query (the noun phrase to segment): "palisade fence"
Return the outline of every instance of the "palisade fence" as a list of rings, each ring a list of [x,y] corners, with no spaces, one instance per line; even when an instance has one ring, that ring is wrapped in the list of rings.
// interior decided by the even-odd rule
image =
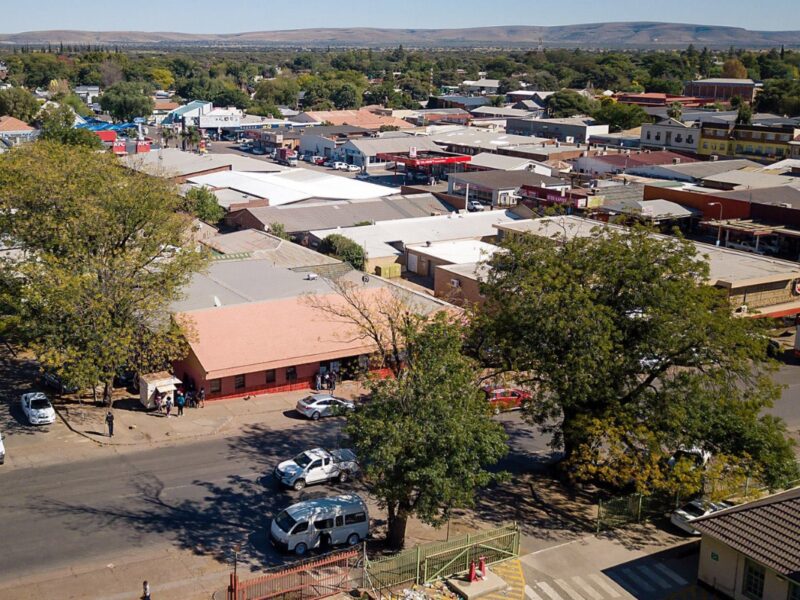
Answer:
[[[385,596],[394,588],[429,582],[439,578],[446,578],[468,570],[472,561],[478,562],[482,556],[488,565],[495,564],[519,556],[520,535],[519,526],[515,523],[503,527],[460,536],[441,542],[430,543],[411,548],[393,556],[372,560],[366,559],[364,567],[364,587],[372,589],[380,597]]]

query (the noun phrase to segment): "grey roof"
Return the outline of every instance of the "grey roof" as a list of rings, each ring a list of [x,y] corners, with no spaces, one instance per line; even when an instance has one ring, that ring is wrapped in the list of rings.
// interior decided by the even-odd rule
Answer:
[[[454,173],[450,175],[450,178],[460,182],[472,184],[494,189],[503,189],[518,188],[524,185],[536,186],[566,184],[565,180],[558,178],[544,175],[540,175],[529,171],[507,171],[494,170],[490,171],[482,171],[466,173]]]
[[[699,211],[692,210],[673,202],[661,199],[653,200],[629,200],[605,201],[600,208],[603,212],[612,212],[638,216],[655,221],[673,219],[687,218],[699,213]]]
[[[272,207],[256,207],[245,209],[266,226],[276,222],[283,224],[286,231],[292,233],[337,227],[348,227],[364,221],[384,221],[429,216],[435,214],[445,214],[452,211],[451,207],[431,194],[414,194],[392,196],[372,200],[331,202],[331,201]]]
[[[512,117],[523,118],[531,116],[531,111],[523,109],[518,109],[507,107],[501,107],[484,106],[475,108],[470,111],[473,116],[482,117],[490,117],[494,116],[501,117]]]
[[[530,159],[486,152],[482,152],[471,157],[469,165],[483,168],[499,170],[523,170],[529,165],[539,165],[551,169],[547,165]]]
[[[724,84],[747,85],[753,85],[755,82],[751,79],[725,78],[709,78],[705,79],[695,80],[691,82],[697,84],[699,83],[706,84]]]
[[[721,173],[703,178],[704,182],[721,183],[731,185],[744,186],[750,188],[775,187],[794,184],[800,184],[796,178],[790,176],[776,175],[760,171],[748,170],[742,170],[740,169]]]
[[[800,584],[800,487],[788,491],[759,500],[725,510],[694,520],[691,524],[703,534],[718,540],[749,558]]]
[[[212,170],[228,168],[232,170],[251,172],[276,172],[286,170],[285,168],[265,160],[252,158],[231,153],[221,154],[208,154],[202,155],[191,152],[185,152],[177,148],[166,148],[143,154],[126,155],[122,159],[123,163],[130,168],[156,176],[168,177],[185,176]]]
[[[319,125],[301,129],[301,135],[309,134],[311,135],[330,136],[335,137],[341,135],[362,134],[367,135],[371,133],[371,130],[360,127],[344,124],[346,125],[328,126]]]
[[[734,159],[732,160],[725,160],[698,162],[663,166],[662,169],[682,175],[690,177],[697,180],[713,176],[718,174],[745,168],[759,168],[762,166],[755,162],[745,159]]]
[[[398,152],[402,153],[407,152],[413,147],[420,151],[439,151],[442,149],[435,144],[431,138],[426,136],[417,136],[406,135],[395,137],[367,138],[350,140],[347,144],[351,144],[365,156],[373,156],[379,153],[385,153]]]
[[[758,204],[765,204],[774,205],[789,204],[796,208],[800,207],[800,190],[792,186],[778,186],[774,187],[767,187],[755,189],[746,189],[715,193],[714,196],[738,200],[742,200]]]
[[[254,229],[247,229],[229,233],[221,234],[202,240],[202,243],[224,257],[246,258],[251,257],[268,260],[275,266],[287,268],[294,268],[339,263],[340,261],[314,251],[305,247],[277,237],[266,232]]]

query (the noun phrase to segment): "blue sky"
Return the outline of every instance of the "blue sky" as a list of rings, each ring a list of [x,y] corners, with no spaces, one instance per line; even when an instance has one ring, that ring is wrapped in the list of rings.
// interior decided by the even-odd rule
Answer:
[[[48,29],[175,31],[198,33],[220,33],[313,27],[375,26],[380,27],[419,28],[468,27],[487,25],[557,25],[606,21],[627,21],[640,20],[725,25],[767,30],[800,30],[800,0],[560,0],[553,2],[534,0],[193,0],[177,3],[161,0],[78,0],[71,2],[64,0],[0,0],[0,33]]]

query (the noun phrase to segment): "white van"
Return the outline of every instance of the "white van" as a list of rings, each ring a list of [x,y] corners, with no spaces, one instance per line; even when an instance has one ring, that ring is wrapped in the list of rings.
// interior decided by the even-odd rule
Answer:
[[[333,497],[310,500],[295,504],[282,511],[272,520],[270,530],[270,539],[275,546],[283,551],[293,552],[298,555],[304,555],[308,550],[319,547],[328,547],[347,544],[352,547],[369,536],[369,516],[366,504],[360,496],[352,494]]]

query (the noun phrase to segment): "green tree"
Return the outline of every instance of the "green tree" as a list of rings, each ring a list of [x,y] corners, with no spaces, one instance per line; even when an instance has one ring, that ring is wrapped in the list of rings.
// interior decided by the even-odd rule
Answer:
[[[178,212],[181,200],[172,184],[125,168],[111,154],[48,142],[38,142],[0,156],[0,232],[24,251],[24,258],[0,264],[3,271],[0,299],[6,331],[31,348],[43,366],[60,374],[66,382],[81,386],[105,385],[105,399],[109,404],[113,375],[124,366],[140,373],[166,368],[171,360],[182,358],[187,350],[170,318],[169,305],[179,298],[191,275],[204,265],[205,256],[189,239],[190,217]]]
[[[666,113],[669,118],[674,119],[681,122],[682,116],[682,105],[678,102],[673,102],[667,109]]]
[[[553,118],[563,118],[578,115],[589,115],[592,111],[592,103],[583,95],[571,90],[561,90],[549,96],[546,103],[548,115]]]
[[[361,104],[361,98],[358,90],[354,84],[346,82],[333,91],[331,99],[337,109],[349,109],[358,108]]]
[[[203,221],[210,224],[215,224],[222,220],[225,215],[225,211],[219,204],[217,197],[209,190],[205,187],[196,187],[191,189],[186,193],[185,198],[184,210]]]
[[[189,127],[183,132],[181,137],[183,150],[187,150],[187,148],[196,149],[202,139],[199,130],[195,127]]]
[[[340,234],[330,234],[321,241],[319,247],[319,252],[333,256],[352,265],[355,269],[364,270],[367,258],[364,248],[352,240]]]
[[[174,76],[168,68],[162,67],[155,67],[150,70],[150,77],[159,90],[170,90],[175,82]]]
[[[93,116],[93,112],[76,94],[70,94],[61,99],[61,104],[64,104],[68,106],[78,115],[82,117],[88,117]]]
[[[743,63],[737,58],[729,58],[723,63],[722,70],[722,76],[726,78],[743,79],[748,77],[747,69]]]
[[[75,114],[69,105],[63,104],[61,106],[45,108],[40,114],[38,120],[40,131],[40,140],[75,146],[81,146],[92,149],[103,149],[103,144],[98,135],[86,129],[78,129],[74,128]]]
[[[118,121],[126,122],[138,117],[149,117],[152,113],[154,106],[154,101],[149,95],[143,84],[139,82],[119,82],[106,89],[100,99],[100,106]]]
[[[752,121],[752,107],[747,103],[743,102],[739,104],[736,120],[736,124],[741,125],[750,125]]]
[[[389,325],[404,348],[404,367],[394,378],[370,381],[370,401],[348,416],[346,431],[365,467],[365,478],[370,492],[388,512],[388,542],[393,549],[403,548],[408,518],[415,516],[436,527],[446,521],[452,510],[473,505],[476,490],[488,484],[498,476],[488,471],[507,451],[506,436],[502,426],[490,418],[486,403],[475,381],[476,366],[461,353],[462,329],[441,314],[426,323],[406,313]]]
[[[734,317],[725,293],[707,284],[709,266],[693,244],[679,238],[654,237],[642,229],[620,231],[598,228],[590,237],[571,236],[570,225],[555,218],[549,222],[555,237],[518,236],[506,242],[506,252],[494,254],[484,292],[487,301],[475,320],[470,346],[486,367],[513,373],[518,382],[530,382],[535,398],[526,413],[528,419],[554,432],[554,444],[565,451],[565,472],[580,473],[586,466],[582,449],[605,445],[596,432],[614,429],[623,432],[626,451],[646,455],[655,444],[668,453],[682,446],[700,447],[735,458],[748,457],[772,484],[797,477],[797,465],[782,422],[762,413],[780,394],[770,377],[773,365],[766,357],[766,336],[760,335],[763,325],[755,320]]]
[[[635,128],[640,126],[645,122],[649,120],[647,113],[638,105],[620,103],[609,99],[604,99],[599,109],[593,112],[592,116],[598,123],[607,124],[612,132],[620,131]]]
[[[23,88],[14,87],[9,89],[0,90],[0,116],[4,115],[8,115],[29,123],[31,122],[40,110],[40,105],[35,96]]]
[[[289,234],[286,232],[284,224],[279,222],[274,222],[269,224],[268,232],[273,235],[280,238],[285,240],[289,240],[290,238]]]

